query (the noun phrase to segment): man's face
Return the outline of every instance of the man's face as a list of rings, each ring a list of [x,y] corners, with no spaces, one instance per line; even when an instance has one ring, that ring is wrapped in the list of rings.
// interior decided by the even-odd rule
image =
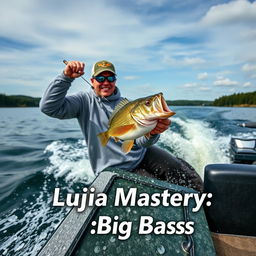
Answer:
[[[98,82],[95,78],[91,78],[91,81],[94,88],[95,93],[99,96],[104,97],[106,97],[112,95],[116,87],[116,81],[112,82],[110,82],[106,79],[102,82]],[[105,71],[96,76],[102,76],[106,77],[110,76],[114,76],[113,72]]]

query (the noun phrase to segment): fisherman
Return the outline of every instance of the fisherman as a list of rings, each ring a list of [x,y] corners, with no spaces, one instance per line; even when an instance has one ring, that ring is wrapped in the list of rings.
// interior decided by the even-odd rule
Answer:
[[[40,108],[43,113],[55,118],[64,119],[77,118],[88,147],[89,157],[92,168],[96,175],[108,167],[114,167],[163,180],[179,185],[189,187],[202,192],[203,188],[202,180],[195,170],[185,161],[154,145],[158,141],[160,134],[167,130],[172,122],[168,119],[159,119],[155,128],[150,132],[150,136],[144,136],[137,138],[130,152],[126,155],[121,149],[122,141],[109,140],[107,147],[102,147],[97,135],[102,132],[108,130],[108,124],[111,114],[115,108],[122,99],[120,91],[116,84],[116,71],[114,66],[111,62],[103,60],[95,63],[92,68],[91,87],[89,92],[84,91],[73,95],[67,96],[68,89],[69,89],[73,80],[83,75],[85,64],[79,61],[68,61],[66,66],[62,74],[56,77],[46,90],[40,102]]]

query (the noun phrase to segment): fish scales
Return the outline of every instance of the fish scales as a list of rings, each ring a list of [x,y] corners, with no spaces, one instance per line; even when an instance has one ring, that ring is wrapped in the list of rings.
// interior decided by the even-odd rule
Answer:
[[[113,137],[116,141],[123,140],[122,148],[121,148],[124,153],[128,153],[131,149],[133,145],[136,138],[143,136],[149,137],[151,132],[156,126],[159,119],[166,119],[171,116],[175,114],[174,112],[169,109],[163,97],[162,93],[157,94],[153,95],[147,97],[138,99],[130,102],[126,99],[122,100],[116,107],[113,112],[112,116],[110,117],[108,130],[97,135],[101,142],[102,146],[106,146],[110,138]]]

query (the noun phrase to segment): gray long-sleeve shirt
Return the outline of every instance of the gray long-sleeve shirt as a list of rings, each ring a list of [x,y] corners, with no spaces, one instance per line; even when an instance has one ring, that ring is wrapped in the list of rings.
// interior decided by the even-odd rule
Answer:
[[[124,154],[121,149],[122,142],[116,142],[111,138],[106,147],[102,146],[97,135],[102,132],[108,130],[108,120],[110,115],[119,101],[123,99],[118,88],[115,93],[108,97],[102,98],[96,95],[93,89],[88,92],[81,92],[74,95],[67,96],[67,92],[70,87],[73,80],[63,74],[61,74],[51,83],[45,92],[40,102],[40,108],[42,112],[52,117],[63,119],[77,118],[88,147],[89,156],[92,169],[96,174],[108,167],[117,167],[126,170],[132,170],[140,163],[144,156],[146,151],[146,147],[153,145],[159,139],[159,135],[155,135],[148,139],[144,136],[137,139],[135,144],[132,149],[128,154]]]

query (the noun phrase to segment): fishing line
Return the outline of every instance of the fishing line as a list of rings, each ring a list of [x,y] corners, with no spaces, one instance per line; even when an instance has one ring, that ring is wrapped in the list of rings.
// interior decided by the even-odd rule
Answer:
[[[83,76],[79,76],[92,87],[93,87],[91,83],[86,80]],[[67,60],[63,60],[63,63],[67,65],[68,63],[68,61]]]
[[[92,89],[94,89],[93,85],[89,82],[87,81],[89,80],[86,80],[83,76],[79,76],[86,82],[87,82],[87,84],[89,84]],[[63,62],[66,66],[68,63],[68,61],[67,60],[63,60]],[[103,98],[107,101],[109,102],[104,96],[100,96]]]
[[[99,104],[107,116],[109,120],[110,116],[110,115],[103,103],[98,101],[99,103]],[[86,80],[83,76],[80,76],[81,78],[89,84],[92,89],[94,89],[94,88],[91,83]],[[67,60],[63,60],[63,62],[66,66],[68,63],[68,61]],[[100,97],[103,98],[108,102],[110,102],[105,98],[107,97],[101,96]],[[95,97],[98,99],[99,97]]]

